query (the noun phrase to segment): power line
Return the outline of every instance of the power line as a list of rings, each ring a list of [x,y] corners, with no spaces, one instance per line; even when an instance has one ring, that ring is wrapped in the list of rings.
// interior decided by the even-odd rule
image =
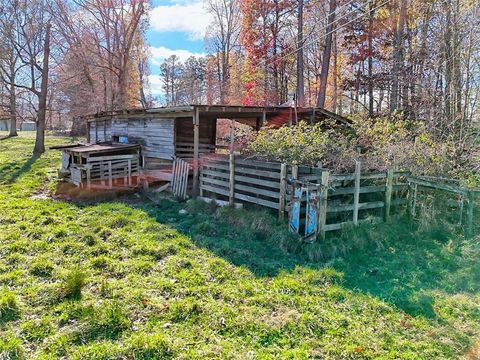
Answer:
[[[295,55],[299,49],[303,49],[307,46],[314,44],[320,38],[325,37],[345,27],[351,23],[357,20],[366,14],[365,13],[356,17],[344,24],[339,27],[334,28],[333,30],[321,36],[313,41],[309,42],[305,42],[301,47],[299,47],[290,53],[286,54],[279,58],[272,59],[268,61],[263,59],[258,65],[259,66],[264,65],[268,65],[276,61],[278,61],[290,56]],[[369,10],[374,11],[382,7],[393,0],[386,0],[379,5]],[[358,10],[354,10],[346,14],[340,18],[338,20],[353,13]],[[371,4],[370,3],[375,0],[369,0],[365,5]],[[322,28],[321,30],[327,29],[328,25]],[[336,22],[332,22],[333,25]]]

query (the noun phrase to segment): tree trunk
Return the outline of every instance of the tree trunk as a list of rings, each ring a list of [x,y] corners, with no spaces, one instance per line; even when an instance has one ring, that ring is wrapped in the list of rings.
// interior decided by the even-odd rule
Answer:
[[[14,85],[13,86],[14,81],[13,79],[12,84],[9,88],[9,103],[10,123],[10,127],[9,136],[11,137],[18,136],[17,132],[16,115],[16,89]]]
[[[324,108],[325,104],[327,85],[328,76],[329,72],[330,60],[332,45],[332,37],[334,29],[335,14],[336,8],[336,0],[330,0],[329,5],[329,13],[327,21],[326,38],[326,43],[323,55],[323,60],[321,72],[320,77],[320,85],[317,102],[317,108]]]
[[[392,84],[390,98],[390,112],[392,113],[398,109],[399,89],[399,81],[400,71],[402,67],[403,63],[403,43],[405,22],[407,10],[407,4],[408,0],[400,0],[401,2],[400,10],[397,24],[396,25],[394,44],[393,62],[392,69]]]
[[[304,52],[303,48],[304,44],[303,37],[303,22],[304,0],[298,0],[298,19],[297,42],[297,107],[305,107],[304,79]]]
[[[444,99],[445,107],[445,117],[447,122],[450,123],[453,119],[452,112],[453,114],[452,104],[453,100],[452,89],[452,74],[453,62],[452,39],[452,14],[451,3],[452,2],[448,1],[445,3],[446,7],[446,28],[444,36],[444,44],[445,74],[445,95]]]
[[[373,25],[374,11],[372,8],[372,3],[370,3],[369,16],[368,42],[368,90],[369,98],[368,113],[371,119],[374,115],[374,103],[373,80]]]
[[[9,90],[9,109],[10,123],[9,136],[11,137],[18,136],[17,131],[16,120],[17,116],[16,103],[16,89],[15,85],[16,75],[16,60],[13,48],[10,53],[9,69],[8,79],[10,83],[8,90]]]
[[[39,108],[37,118],[37,125],[36,138],[35,145],[33,153],[38,154],[45,152],[45,125],[46,111],[48,88],[49,65],[50,47],[50,38],[51,24],[47,22],[46,31],[43,55],[43,65],[41,77],[41,87],[40,92],[38,96],[39,102]]]
[[[337,112],[338,102],[338,52],[337,37],[335,33],[333,44],[333,54],[334,58],[333,61],[333,93],[332,106],[332,110],[333,112]]]

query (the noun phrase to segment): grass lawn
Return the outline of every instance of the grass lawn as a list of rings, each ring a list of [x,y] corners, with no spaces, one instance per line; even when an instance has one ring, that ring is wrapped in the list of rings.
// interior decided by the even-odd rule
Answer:
[[[54,200],[49,196],[57,187],[56,172],[61,154],[51,150],[39,158],[32,157],[33,137],[21,133],[19,137],[0,141],[0,359],[162,359],[166,358],[197,359],[215,358],[242,359],[428,359],[477,358],[480,338],[480,237],[468,241],[437,227],[428,227],[400,220],[368,230],[362,228],[331,241],[330,252],[338,248],[339,255],[327,261],[315,261],[325,257],[325,248],[317,245],[301,246],[270,213],[221,209],[195,202],[187,204],[163,199],[158,206],[137,195],[124,196],[113,201],[83,203]],[[47,145],[66,143],[67,139],[47,138]],[[185,208],[189,213],[181,216],[178,211]]]

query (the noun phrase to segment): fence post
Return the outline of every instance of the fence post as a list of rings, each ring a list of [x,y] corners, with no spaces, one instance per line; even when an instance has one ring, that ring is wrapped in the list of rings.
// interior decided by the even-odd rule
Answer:
[[[113,184],[112,173],[112,161],[108,161],[108,173],[109,189],[112,189],[113,185],[111,184]]]
[[[298,165],[293,165],[292,168],[292,179],[297,180],[298,178]]]
[[[230,172],[229,183],[229,203],[232,207],[234,205],[235,197],[235,155],[232,153],[230,153],[229,160],[229,168]]]
[[[459,208],[459,225],[461,226],[463,221],[463,217],[464,203],[465,198],[462,194],[459,203],[460,203]]]
[[[386,187],[385,198],[384,219],[386,222],[390,220],[391,207],[393,188],[393,182],[394,170],[392,169],[388,169],[387,174]]]
[[[203,181],[202,180],[203,161],[199,161],[198,165],[199,169],[199,185],[198,183],[199,191],[199,196],[203,198],[205,193],[202,186]],[[190,172],[190,166],[189,164],[188,173]],[[188,180],[187,181],[187,189],[188,187]],[[216,196],[214,195],[214,193],[212,197]],[[187,173],[187,177],[188,179],[188,174]]]
[[[321,196],[320,201],[321,201],[319,213],[319,218],[318,225],[319,233],[321,240],[325,240],[326,234],[326,229],[325,231],[326,224],[328,201],[328,191],[330,174],[327,170],[322,173],[322,181]]]
[[[279,205],[279,220],[283,220],[284,219],[286,191],[286,183],[287,169],[287,165],[283,163],[281,165],[280,180],[280,184]]]
[[[467,221],[465,234],[466,238],[472,238],[473,236],[473,225],[474,209],[475,199],[473,191],[469,191],[468,194],[468,198]]]
[[[355,175],[354,200],[353,207],[354,205],[353,214],[353,221],[354,225],[358,225],[359,202],[360,196],[360,191],[361,169],[361,163],[360,161],[356,161],[355,168]]]
[[[200,141],[199,139],[200,135],[199,124],[200,121],[199,108],[195,107],[193,119],[193,132],[194,142],[193,147],[194,145],[193,164],[193,195],[195,199],[198,195],[199,185],[199,145]]]

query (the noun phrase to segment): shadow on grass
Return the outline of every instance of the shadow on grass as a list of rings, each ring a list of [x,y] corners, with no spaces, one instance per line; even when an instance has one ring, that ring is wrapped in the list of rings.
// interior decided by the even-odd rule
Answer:
[[[16,137],[19,135],[8,135],[0,137],[0,141],[9,139],[10,138]]]
[[[188,205],[165,200],[156,205],[141,207],[160,223],[166,224],[191,237],[197,246],[205,248],[235,265],[246,267],[258,277],[273,277],[282,271],[292,271],[297,265],[316,269],[329,266],[344,274],[343,285],[352,290],[370,294],[398,307],[409,315],[435,318],[433,307],[436,293],[440,292],[452,295],[458,293],[478,293],[480,289],[480,248],[478,242],[464,240],[442,228],[434,228],[427,231],[420,230],[418,224],[402,218],[391,224],[379,224],[373,227],[361,227],[344,233],[339,237],[330,239],[323,244],[300,244],[298,239],[287,232],[286,226],[277,223],[275,216],[264,211],[220,209],[198,202]],[[189,214],[179,215],[179,211],[185,207]]]
[[[28,159],[22,163],[20,160],[7,163],[0,166],[0,183],[12,183],[16,181],[22,174],[29,172],[35,162],[39,159],[41,155],[35,154]]]

